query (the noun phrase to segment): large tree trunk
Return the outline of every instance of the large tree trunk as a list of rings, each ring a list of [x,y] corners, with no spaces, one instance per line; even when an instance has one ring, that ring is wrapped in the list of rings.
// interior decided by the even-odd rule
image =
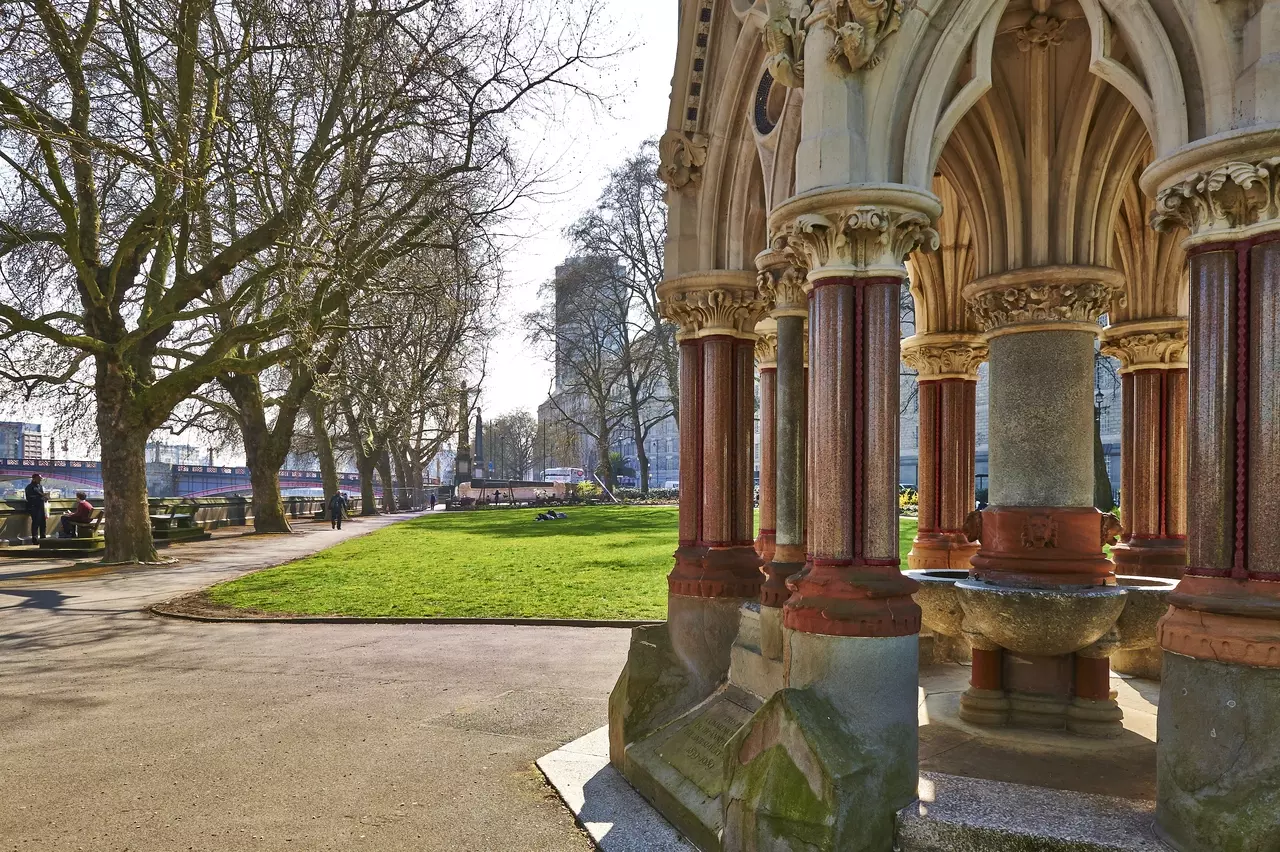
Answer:
[[[101,449],[101,471],[104,495],[104,531],[106,542],[104,561],[109,563],[128,562],[157,562],[157,556],[151,531],[146,474],[146,444],[150,429],[133,416],[125,399],[127,392],[124,388],[114,387],[120,380],[99,374],[97,384],[97,425]]]
[[[383,492],[383,510],[388,513],[394,513],[398,511],[395,490],[395,485],[392,474],[391,454],[389,450],[385,450],[378,455],[377,466],[378,473],[382,482]]]
[[[266,408],[257,376],[236,374],[220,378],[220,382],[232,396],[240,415],[240,428],[251,480],[254,529],[256,533],[288,533],[292,531],[284,510],[278,476],[288,452],[289,440],[281,440],[278,433],[284,431],[292,438],[292,423],[278,424],[274,432],[267,424]],[[283,410],[280,416],[288,416]]]
[[[378,510],[373,479],[376,467],[376,458],[372,457],[361,458],[357,455],[357,466],[360,477],[361,493],[361,516],[378,515]]]
[[[324,408],[324,401],[313,393],[308,398],[308,411],[313,430],[317,455],[320,467],[324,500],[324,520],[330,520],[329,500],[341,489],[332,442],[328,429]]]
[[[611,492],[615,490],[614,476],[610,454],[610,445],[611,433],[606,422],[602,420],[599,426],[597,442],[597,462],[598,468],[602,473],[603,481],[607,489]]]
[[[634,395],[631,407],[632,433],[636,448],[638,469],[639,487],[642,494],[647,494],[649,489],[648,473],[649,469],[649,462],[644,445],[644,439],[640,414],[640,407],[635,401]]]
[[[397,442],[393,442],[389,449],[395,468],[395,475],[399,482],[401,490],[397,496],[397,504],[403,509],[412,509],[422,504],[416,502],[409,471],[409,466],[403,445]]]

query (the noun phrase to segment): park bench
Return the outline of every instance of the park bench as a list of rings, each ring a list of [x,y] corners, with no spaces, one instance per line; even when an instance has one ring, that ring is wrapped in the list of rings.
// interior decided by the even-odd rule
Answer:
[[[183,504],[179,503],[171,506],[168,513],[160,512],[150,515],[153,539],[157,547],[167,546],[169,542],[206,540],[211,538],[211,534],[195,523],[194,509],[189,513],[182,513]]]
[[[173,529],[191,529],[195,527],[194,513],[188,514],[178,512],[182,507],[181,503],[171,506],[168,514],[160,513],[150,515],[153,532],[160,531],[167,531]]]
[[[90,539],[98,537],[104,517],[104,511],[101,509],[95,509],[91,514],[90,519],[86,522],[71,522],[72,532],[72,538],[85,539]]]

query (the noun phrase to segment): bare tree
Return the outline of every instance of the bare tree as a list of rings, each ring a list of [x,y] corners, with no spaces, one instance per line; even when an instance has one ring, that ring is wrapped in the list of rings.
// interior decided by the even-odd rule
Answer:
[[[597,203],[568,230],[577,252],[586,256],[614,257],[618,260],[617,273],[634,299],[629,308],[638,308],[638,316],[629,319],[645,337],[646,356],[658,366],[665,385],[662,401],[671,417],[678,421],[679,375],[675,327],[662,318],[658,310],[657,286],[663,281],[667,212],[664,196],[666,187],[658,177],[658,142],[650,138],[613,171]]]
[[[539,429],[536,418],[527,411],[517,410],[500,415],[486,424],[486,440],[490,448],[490,454],[497,463],[495,468],[497,479],[523,479],[534,463],[538,450]]]
[[[611,257],[572,258],[559,268],[555,279],[543,287],[544,307],[524,317],[530,342],[554,357],[557,371],[549,401],[560,417],[576,426],[593,440],[595,451],[594,471],[611,488],[616,484],[608,453],[618,428],[629,420],[624,362],[620,354],[625,342],[618,315],[625,314],[629,295],[619,291],[616,263]]]
[[[304,307],[277,296],[278,250],[303,245],[343,196],[352,171],[343,155],[365,138],[386,136],[405,114],[445,102],[461,116],[460,127],[509,116],[530,92],[592,58],[586,44],[595,4],[579,8],[571,25],[520,0],[499,3],[468,20],[460,4],[406,1],[374,6],[342,0],[140,0],[107,5],[95,0],[29,0],[8,4],[0,22],[0,342],[6,350],[2,376],[27,394],[93,391],[108,520],[107,561],[154,560],[146,499],[145,440],[184,399],[215,378],[257,374],[296,355],[294,345],[272,343],[296,325],[297,313],[334,307],[323,288],[313,287]],[[470,155],[454,166],[462,172],[481,167]],[[424,179],[418,192],[430,193],[435,181]],[[507,155],[500,146],[476,157]],[[395,240],[416,239],[410,228]]]

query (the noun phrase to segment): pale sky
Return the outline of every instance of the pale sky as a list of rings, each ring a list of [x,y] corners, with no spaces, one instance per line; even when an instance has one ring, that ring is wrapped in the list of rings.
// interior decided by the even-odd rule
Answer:
[[[526,226],[534,234],[513,247],[506,259],[507,287],[499,317],[502,328],[491,350],[480,403],[487,419],[518,408],[535,412],[547,394],[552,374],[551,365],[531,351],[521,317],[537,307],[539,286],[553,277],[555,267],[567,257],[571,249],[561,232],[595,202],[609,172],[647,138],[660,136],[665,128],[676,47],[678,3],[673,0],[637,3],[632,0],[608,0],[609,11],[616,20],[618,39],[633,46],[630,52],[615,61],[616,68],[600,82],[599,91],[613,93],[605,111],[580,102],[554,127],[531,129],[545,134],[537,142],[551,151],[564,151],[560,171],[568,174],[558,182],[559,199],[532,204],[524,216],[537,222]]]

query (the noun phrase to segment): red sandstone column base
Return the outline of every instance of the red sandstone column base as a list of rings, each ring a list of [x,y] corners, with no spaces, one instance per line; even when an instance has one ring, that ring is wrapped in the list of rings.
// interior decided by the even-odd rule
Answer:
[[[753,598],[758,596],[764,577],[760,570],[761,562],[752,545],[730,546],[692,546],[678,548],[675,554],[675,566],[668,577],[669,593],[694,597],[730,597]]]
[[[908,556],[908,566],[913,570],[946,569],[969,571],[970,560],[979,550],[979,544],[970,542],[962,532],[920,532],[914,540],[912,549]]]
[[[791,591],[787,585],[788,579],[802,574],[806,566],[806,555],[803,546],[789,545],[776,545],[772,559],[763,566],[765,578],[760,595],[761,606],[782,607],[790,597]]]
[[[772,529],[762,529],[756,539],[754,545],[756,551],[766,565],[773,560],[776,547],[776,531]]]
[[[1151,538],[1147,539],[1132,538],[1112,548],[1112,558],[1116,566],[1116,573],[1121,575],[1180,579],[1185,571],[1187,562],[1185,539]]]
[[[1103,555],[1103,540],[1110,531],[1106,526],[1115,519],[1092,508],[1040,507],[989,507],[981,512],[980,548],[972,560],[972,573],[978,579],[1009,587],[1037,587],[1114,585],[1114,565]]]
[[[810,569],[788,580],[787,585],[792,593],[784,608],[784,626],[789,629],[818,634],[843,636],[880,637],[904,636],[918,633],[921,625],[921,610],[911,597],[920,585],[901,573],[898,560],[835,560],[815,558]]]

